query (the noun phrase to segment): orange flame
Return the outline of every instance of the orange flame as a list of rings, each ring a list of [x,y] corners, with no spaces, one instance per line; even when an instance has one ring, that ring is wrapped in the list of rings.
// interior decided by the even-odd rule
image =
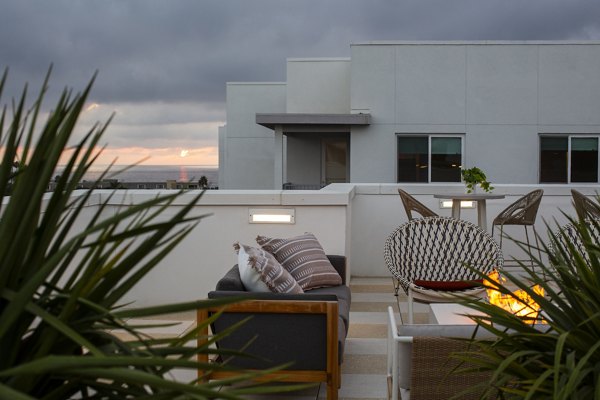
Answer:
[[[489,303],[493,304],[506,310],[520,317],[531,319],[538,323],[545,323],[542,318],[538,318],[540,311],[540,306],[524,291],[520,289],[512,293],[515,297],[510,295],[501,293],[494,289],[495,284],[488,284],[487,294]],[[501,277],[497,271],[493,271],[489,276],[491,280],[497,284],[506,282],[505,278]],[[543,296],[545,293],[543,287],[536,285],[531,289],[538,295]]]

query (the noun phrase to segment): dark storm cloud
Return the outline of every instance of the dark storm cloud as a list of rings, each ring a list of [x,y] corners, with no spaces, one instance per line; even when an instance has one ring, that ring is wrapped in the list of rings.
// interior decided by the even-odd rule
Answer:
[[[596,0],[50,0],[3,0],[0,9],[0,70],[10,66],[9,79],[2,103],[19,94],[25,82],[29,82],[32,92],[36,93],[49,66],[53,64],[49,105],[59,89],[67,86],[80,91],[98,70],[90,101],[99,103],[98,107],[84,114],[81,121],[84,128],[104,120],[114,111],[115,118],[105,138],[112,146],[122,148],[142,145],[149,148],[189,147],[193,148],[216,147],[217,127],[224,122],[225,83],[229,81],[285,81],[287,57],[350,57],[350,43],[386,40],[600,40],[600,1]]]
[[[351,42],[377,40],[524,40],[599,39],[600,1],[506,0],[423,0],[415,1],[369,0],[252,0],[190,1],[180,0],[158,1],[9,0],[3,2],[0,17],[0,64],[11,68],[11,81],[39,83],[49,64],[54,63],[53,83],[57,88],[65,85],[80,87],[99,69],[99,75],[93,94],[97,101],[223,101],[225,81],[276,81],[285,79],[285,58],[293,57],[349,56]]]

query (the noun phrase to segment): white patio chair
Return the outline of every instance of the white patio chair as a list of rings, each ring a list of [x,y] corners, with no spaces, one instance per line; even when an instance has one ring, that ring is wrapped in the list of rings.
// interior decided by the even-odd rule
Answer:
[[[388,307],[387,373],[388,387],[388,399],[417,400],[424,399],[428,400],[447,399],[461,393],[461,399],[479,399],[481,394],[478,390],[467,393],[462,393],[476,385],[485,382],[491,378],[491,372],[484,372],[456,373],[455,369],[461,361],[451,358],[452,353],[473,349],[469,341],[457,340],[456,338],[468,339],[473,337],[490,339],[494,337],[491,333],[482,329],[476,330],[475,324],[469,325],[397,325],[392,307]]]
[[[482,284],[477,282],[480,278],[472,268],[487,275],[495,269],[500,270],[503,265],[503,256],[500,248],[493,238],[479,227],[469,222],[446,217],[427,217],[412,220],[400,226],[387,238],[384,248],[384,259],[389,270],[397,281],[395,295],[401,287],[408,296],[408,323],[413,324],[413,302],[432,303],[438,302],[442,303],[457,302],[458,296],[469,296],[484,297],[486,293]]]

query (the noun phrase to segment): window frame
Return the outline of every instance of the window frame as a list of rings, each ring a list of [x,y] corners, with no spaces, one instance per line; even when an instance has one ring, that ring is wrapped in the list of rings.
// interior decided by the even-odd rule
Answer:
[[[538,143],[538,183],[551,185],[556,184],[589,184],[600,183],[600,133],[591,133],[587,134],[577,133],[540,133]],[[594,182],[571,182],[572,140],[574,138],[595,138],[598,142],[598,152],[597,175],[597,180]],[[541,164],[542,138],[567,138],[567,182],[541,182],[542,165]]]
[[[459,168],[461,168],[465,163],[465,134],[457,133],[450,133],[446,134],[440,133],[396,133],[396,146],[395,177],[396,183],[425,184],[462,183],[462,178],[458,181],[439,181],[433,182],[431,181],[432,167],[432,138],[456,138],[460,139],[461,157]],[[428,140],[427,159],[428,167],[427,182],[399,182],[398,179],[399,174],[398,165],[398,138],[422,138],[427,136]]]

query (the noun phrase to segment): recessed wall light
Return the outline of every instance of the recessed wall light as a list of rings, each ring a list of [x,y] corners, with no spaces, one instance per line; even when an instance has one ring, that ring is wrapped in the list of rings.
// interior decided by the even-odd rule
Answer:
[[[295,209],[249,209],[249,223],[262,223],[285,224],[295,224]]]

